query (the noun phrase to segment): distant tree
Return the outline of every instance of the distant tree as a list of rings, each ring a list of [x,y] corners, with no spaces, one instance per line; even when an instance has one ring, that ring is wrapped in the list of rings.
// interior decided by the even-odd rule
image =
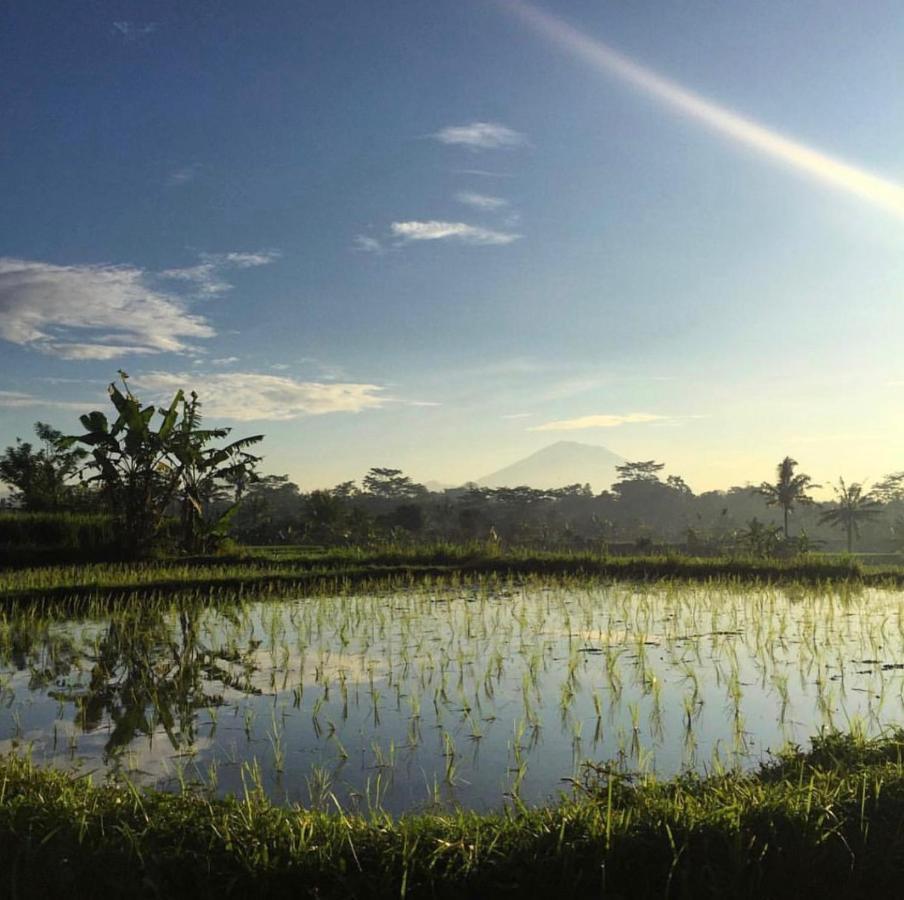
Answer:
[[[693,492],[689,486],[681,476],[675,475],[669,475],[666,480],[666,484],[674,490],[685,496],[692,496]]]
[[[778,547],[781,530],[778,526],[769,525],[761,522],[755,517],[747,523],[746,528],[736,533],[736,541],[740,549],[752,555],[765,557],[774,555]]]
[[[615,467],[619,477],[619,482],[632,482],[636,481],[653,482],[659,482],[659,473],[666,465],[662,463],[657,463],[653,460],[644,461],[626,462],[625,464]]]
[[[550,493],[556,499],[562,499],[580,497],[592,497],[593,493],[589,483],[582,484],[578,483],[568,485],[554,489]]]
[[[376,498],[387,500],[400,500],[420,498],[429,492],[421,485],[413,482],[410,477],[403,475],[401,470],[388,468],[371,468],[362,483],[365,492]]]
[[[886,503],[897,501],[904,500],[904,471],[888,474],[873,486],[871,495],[881,502]]]
[[[328,490],[314,490],[307,496],[305,506],[305,513],[307,537],[317,542],[330,543],[345,537],[346,529],[344,524],[347,516],[346,502],[343,498]]]
[[[52,427],[39,421],[34,424],[35,433],[42,443],[40,449],[17,438],[15,445],[7,447],[0,459],[0,480],[14,489],[13,500],[16,505],[28,511],[51,511],[65,508],[72,502],[74,489],[71,481],[88,452],[80,448],[72,449],[61,446],[63,435]]]
[[[616,538],[618,533],[618,527],[615,523],[608,519],[602,518],[598,514],[594,513],[591,518],[591,523],[594,533],[594,537],[605,543]]]
[[[360,494],[360,492],[354,480],[349,480],[336,485],[330,492],[333,496],[345,500],[350,499]]]
[[[813,483],[811,477],[803,473],[797,474],[793,473],[798,462],[787,456],[777,465],[777,479],[775,483],[763,482],[754,492],[766,498],[767,505],[781,507],[783,514],[783,532],[786,540],[789,536],[789,517],[796,504],[808,504],[813,502],[807,491],[820,486]]]
[[[302,508],[302,503],[298,486],[289,480],[289,475],[268,475],[258,477],[248,486],[232,524],[231,532],[244,542],[254,544],[268,544],[288,541],[299,530]]]
[[[860,538],[860,524],[875,519],[881,515],[881,503],[868,493],[864,493],[861,484],[856,482],[846,485],[843,478],[839,478],[838,486],[834,488],[836,496],[836,506],[821,513],[818,524],[828,524],[832,526],[845,528],[848,553],[852,552],[854,536]]]
[[[891,529],[892,536],[899,550],[900,551],[904,551],[904,515],[900,514],[894,518]]]
[[[460,538],[466,540],[472,540],[486,535],[492,522],[491,499],[494,493],[491,489],[478,487],[474,482],[467,484],[465,489],[457,498],[455,504],[455,520]]]
[[[425,515],[422,505],[410,504],[402,504],[395,508],[391,516],[391,521],[392,527],[401,528],[410,533],[416,535],[421,533],[425,526]]]

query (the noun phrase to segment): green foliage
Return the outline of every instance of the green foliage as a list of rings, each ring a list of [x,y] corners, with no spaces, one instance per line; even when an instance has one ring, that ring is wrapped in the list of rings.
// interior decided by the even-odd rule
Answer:
[[[729,583],[825,584],[830,583],[904,585],[904,568],[896,566],[868,570],[852,558],[761,559],[733,557],[701,558],[675,556],[609,557],[588,552],[546,553],[515,548],[504,551],[484,540],[465,545],[387,546],[380,550],[353,547],[319,551],[269,552],[262,550],[236,558],[216,557],[109,565],[61,566],[0,571],[0,604],[58,604],[71,609],[124,602],[150,601],[166,597],[202,599],[332,592],[339,590],[391,588],[436,582],[455,584],[469,578],[497,580],[541,578],[700,581],[722,581]]]
[[[17,439],[15,446],[7,447],[0,459],[0,481],[14,488],[13,503],[28,511],[35,512],[57,511],[71,507],[77,499],[70,481],[86,455],[84,450],[66,448],[62,443],[62,434],[45,423],[36,422],[33,429],[43,444],[38,450],[30,443]]]
[[[516,897],[725,898],[889,898],[900,894],[901,824],[904,818],[904,733],[899,731],[874,741],[836,733],[815,738],[811,752],[791,751],[754,773],[636,780],[602,766],[586,768],[573,793],[552,805],[533,809],[520,805],[505,813],[420,813],[395,819],[377,811],[369,816],[272,806],[254,781],[241,797],[216,800],[196,789],[170,794],[114,783],[96,785],[90,778],[39,769],[25,759],[9,757],[0,763],[0,844],[4,849],[0,894],[18,897],[222,897],[410,898]]]
[[[99,560],[115,558],[119,553],[118,531],[111,516],[102,514],[46,512],[34,513],[16,511],[12,512],[0,512],[0,559],[7,563],[14,561],[18,564],[45,562],[59,563],[65,560]]]
[[[737,532],[736,539],[739,549],[752,556],[763,558],[777,555],[777,551],[781,540],[782,529],[778,526],[764,524],[755,517],[747,523],[746,529]]]
[[[98,485],[123,534],[123,545],[134,555],[146,555],[159,536],[164,518],[173,505],[178,506],[181,528],[181,548],[186,552],[198,552],[225,531],[234,512],[234,504],[212,522],[204,520],[205,505],[225,483],[232,486],[239,497],[246,484],[254,477],[254,465],[260,460],[246,449],[263,439],[260,434],[218,447],[210,444],[229,435],[229,428],[203,429],[201,425],[200,401],[193,391],[187,401],[181,389],[166,408],[144,406],[128,387],[126,372],[121,372],[122,390],[113,382],[107,389],[118,416],[111,424],[103,413],[97,410],[80,418],[85,434],[64,438],[61,447],[81,443],[90,448],[90,457],[83,468],[91,474],[87,481]],[[151,426],[156,414],[161,420],[156,430]]]

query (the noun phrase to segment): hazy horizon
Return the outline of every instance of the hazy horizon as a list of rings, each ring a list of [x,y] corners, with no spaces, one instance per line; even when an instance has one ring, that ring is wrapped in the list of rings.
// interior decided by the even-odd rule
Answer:
[[[142,400],[167,399],[179,387],[198,390],[209,422],[265,435],[263,472],[288,475],[306,490],[360,478],[372,466],[398,467],[416,480],[458,484],[485,476],[563,438],[606,448],[629,460],[656,458],[700,492],[773,479],[777,461],[790,454],[816,482],[871,481],[903,468],[904,200],[904,105],[898,102],[904,6],[890,2],[731,6],[670,2],[649,6],[573,0],[362,4],[222,3],[208,10],[172,1],[131,9],[103,0],[57,13],[22,3],[8,8],[0,34],[5,136],[0,173],[0,449],[31,434],[36,419],[76,432],[79,414],[108,406],[104,387],[124,368]]]

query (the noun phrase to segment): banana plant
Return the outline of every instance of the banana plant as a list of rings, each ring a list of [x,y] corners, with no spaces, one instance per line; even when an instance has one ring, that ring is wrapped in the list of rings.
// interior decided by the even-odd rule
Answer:
[[[167,515],[179,508],[182,550],[196,553],[231,515],[232,506],[213,527],[204,521],[204,504],[218,484],[228,483],[235,487],[237,503],[245,484],[254,479],[254,466],[260,460],[246,449],[262,440],[262,434],[242,439],[219,448],[211,444],[229,435],[229,428],[207,429],[201,428],[200,400],[194,391],[188,400],[180,389],[167,407],[143,406],[128,386],[128,375],[120,370],[121,387],[114,382],[109,385],[108,392],[118,417],[111,424],[103,412],[95,411],[80,417],[85,433],[64,438],[66,447],[79,442],[91,450],[81,475],[87,481],[97,484],[121,527],[126,551],[139,556],[151,549],[158,538]],[[156,430],[153,426],[156,415],[161,420]]]
[[[174,426],[171,451],[179,472],[180,515],[183,549],[187,552],[198,552],[207,549],[210,541],[222,536],[236,512],[246,485],[255,478],[254,468],[261,458],[248,452],[248,448],[260,442],[264,436],[258,435],[236,440],[224,446],[210,446],[211,442],[227,438],[230,428],[201,429],[200,401],[196,392],[192,391],[189,400],[182,399],[182,419]],[[235,501],[211,521],[206,520],[204,513],[205,505],[223,485],[233,486],[235,493]]]

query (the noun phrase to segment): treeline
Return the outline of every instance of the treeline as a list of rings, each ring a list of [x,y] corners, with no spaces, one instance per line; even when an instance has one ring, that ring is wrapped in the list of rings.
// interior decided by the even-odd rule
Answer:
[[[0,454],[0,480],[13,491],[0,505],[0,550],[9,557],[56,547],[62,552],[133,557],[162,552],[208,553],[233,540],[248,545],[371,546],[384,543],[475,542],[498,546],[599,551],[613,553],[683,552],[692,555],[788,556],[819,549],[894,553],[904,550],[904,471],[888,475],[870,489],[839,479],[831,502],[815,502],[811,494],[816,486],[789,456],[779,463],[772,481],[695,494],[680,475],[662,476],[664,464],[652,460],[629,462],[616,468],[617,481],[598,494],[587,484],[573,484],[550,490],[521,486],[491,489],[472,484],[433,493],[395,468],[372,468],[363,479],[305,493],[286,476],[258,474],[259,458],[247,449],[262,440],[261,434],[229,441],[229,429],[206,427],[197,395],[179,391],[167,406],[144,405],[130,389],[125,372],[109,387],[113,419],[96,410],[80,417],[83,433],[68,436],[41,422],[34,425],[38,444],[19,440]],[[26,523],[22,511],[37,515]]]
[[[651,552],[668,549],[699,555],[734,553],[759,556],[788,555],[819,549],[844,550],[850,536],[851,548],[891,554],[904,548],[904,473],[892,474],[867,494],[857,485],[839,485],[835,502],[817,503],[807,494],[811,482],[787,490],[779,470],[776,482],[695,494],[679,476],[659,477],[663,464],[645,460],[618,467],[619,480],[608,490],[597,494],[587,485],[574,484],[550,490],[521,487],[491,489],[472,484],[433,493],[395,469],[373,468],[360,484],[347,481],[333,488],[303,492],[286,476],[266,476],[250,486],[233,522],[233,537],[245,544],[303,543],[327,546],[372,544],[390,540],[394,542],[485,542],[548,549],[596,549],[616,553]]]

